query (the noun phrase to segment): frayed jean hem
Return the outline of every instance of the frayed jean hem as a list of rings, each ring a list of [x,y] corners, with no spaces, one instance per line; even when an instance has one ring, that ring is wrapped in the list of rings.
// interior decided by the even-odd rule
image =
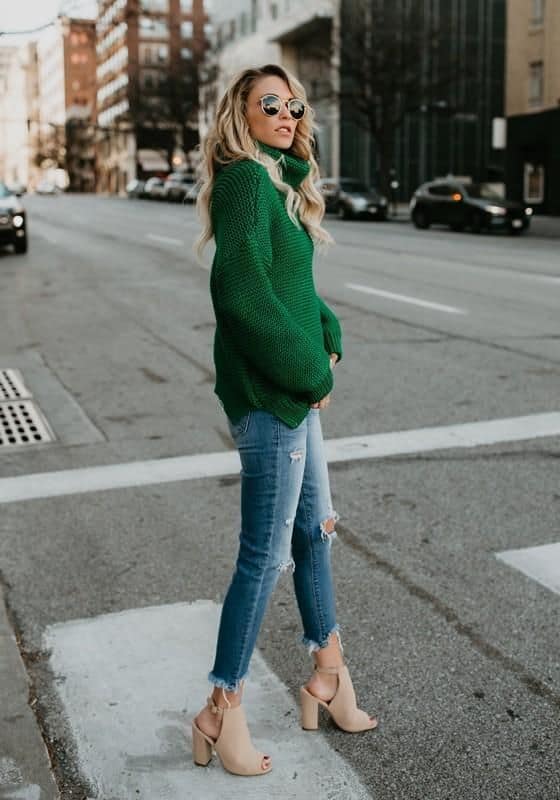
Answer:
[[[337,624],[332,628],[324,639],[319,643],[304,636],[302,636],[301,642],[307,649],[309,655],[328,646],[330,637],[334,632],[337,636],[341,652],[342,654],[343,650],[340,634],[340,626]]]
[[[215,687],[220,688],[228,692],[238,692],[241,688],[241,684],[245,681],[248,674],[247,673],[241,678],[234,682],[228,681],[218,677],[211,672],[208,675],[208,681]]]

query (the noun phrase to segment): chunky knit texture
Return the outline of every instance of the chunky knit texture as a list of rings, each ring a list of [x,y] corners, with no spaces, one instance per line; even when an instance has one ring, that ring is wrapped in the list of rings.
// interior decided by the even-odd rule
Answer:
[[[333,382],[329,353],[342,355],[341,328],[336,316],[316,294],[312,273],[313,241],[305,229],[294,226],[285,209],[285,195],[275,188],[265,168],[253,160],[245,159],[229,163],[218,172],[213,189],[210,208],[216,247],[211,273],[210,288],[216,319],[214,354],[216,373],[215,390],[229,418],[234,422],[252,409],[264,409],[276,415],[292,428],[300,424],[309,411],[310,404],[319,401],[332,390]],[[283,180],[296,188],[310,171],[310,162],[259,142],[258,146],[276,160],[282,157],[281,169]]]

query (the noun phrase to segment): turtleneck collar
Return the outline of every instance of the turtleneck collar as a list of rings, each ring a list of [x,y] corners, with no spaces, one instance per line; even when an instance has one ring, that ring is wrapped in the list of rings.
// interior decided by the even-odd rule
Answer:
[[[288,183],[295,190],[309,173],[311,168],[309,161],[295,155],[289,150],[282,150],[266,144],[256,139],[257,146],[264,152],[269,155],[275,160],[282,158],[280,166],[284,182]]]

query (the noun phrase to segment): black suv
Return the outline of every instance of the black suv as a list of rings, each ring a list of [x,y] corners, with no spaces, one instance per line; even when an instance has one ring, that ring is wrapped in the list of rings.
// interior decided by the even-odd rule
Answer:
[[[0,182],[0,244],[13,244],[16,253],[21,254],[27,252],[28,245],[26,223],[26,213],[17,195],[12,192],[4,183]]]
[[[533,210],[523,204],[507,200],[494,193],[490,187],[483,183],[469,184],[451,180],[437,180],[422,185],[415,192],[410,203],[412,221],[417,228],[425,229],[431,225],[439,223],[450,226],[453,230],[460,231],[467,227],[475,234],[485,230],[505,229],[512,234],[519,234],[528,228]]]

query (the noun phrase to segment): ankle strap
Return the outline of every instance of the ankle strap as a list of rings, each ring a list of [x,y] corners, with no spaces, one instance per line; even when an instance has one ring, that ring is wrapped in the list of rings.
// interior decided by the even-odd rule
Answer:
[[[338,674],[340,670],[345,665],[343,664],[338,667],[320,667],[315,663],[314,670],[320,673],[333,674]]]
[[[207,706],[211,713],[222,717],[225,709],[231,707],[231,703],[229,702],[224,690],[222,688],[222,695],[226,703],[226,707],[221,707],[214,703],[212,696],[207,697]]]

